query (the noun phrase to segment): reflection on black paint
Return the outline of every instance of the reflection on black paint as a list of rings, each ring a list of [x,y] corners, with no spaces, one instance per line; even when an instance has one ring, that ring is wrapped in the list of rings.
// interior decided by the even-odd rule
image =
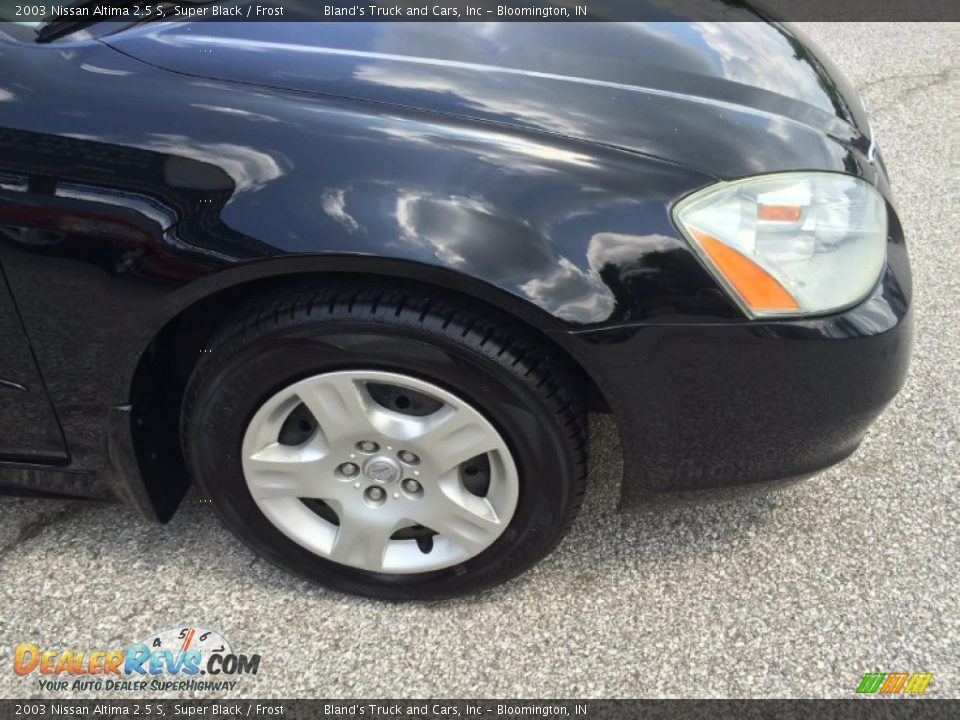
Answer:
[[[32,252],[91,260],[114,273],[130,272],[154,279],[188,280],[226,262],[268,256],[270,248],[228,227],[221,219],[221,211],[236,189],[232,178],[220,167],[188,158],[80,139],[0,128],[0,172],[26,178],[26,192],[1,191],[0,218],[7,239]]]
[[[616,299],[612,317],[621,322],[650,320],[665,314],[707,315],[725,311],[730,319],[737,319],[737,313],[727,302],[718,289],[704,289],[691,283],[690,279],[699,269],[697,262],[686,250],[676,248],[641,256],[631,263],[621,266],[609,264],[600,269],[599,274]],[[651,294],[652,289],[663,284],[667,290],[667,294]]]

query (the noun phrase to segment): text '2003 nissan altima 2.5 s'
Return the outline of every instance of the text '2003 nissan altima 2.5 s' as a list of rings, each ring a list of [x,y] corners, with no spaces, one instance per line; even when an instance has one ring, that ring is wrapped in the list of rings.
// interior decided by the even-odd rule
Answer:
[[[160,522],[172,516],[192,477],[229,528],[266,559],[339,590],[386,598],[436,598],[471,592],[512,577],[545,555],[567,530],[585,492],[588,410],[614,413],[624,452],[623,507],[646,508],[663,499],[726,496],[734,490],[809,476],[849,455],[904,380],[910,348],[910,269],[882,162],[859,96],[824,58],[789,27],[767,22],[647,24],[397,24],[64,23],[4,24],[0,38],[0,308],[1,479],[8,491],[126,501]]]

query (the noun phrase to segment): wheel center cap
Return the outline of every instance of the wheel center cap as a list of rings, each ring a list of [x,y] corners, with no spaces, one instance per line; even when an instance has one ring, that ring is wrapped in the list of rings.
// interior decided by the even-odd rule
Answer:
[[[368,479],[383,484],[387,484],[395,481],[399,479],[401,474],[400,468],[397,462],[391,458],[382,456],[378,456],[367,461],[364,466],[364,473]]]

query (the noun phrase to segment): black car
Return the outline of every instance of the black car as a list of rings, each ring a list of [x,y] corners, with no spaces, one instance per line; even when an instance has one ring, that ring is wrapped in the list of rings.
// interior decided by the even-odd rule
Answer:
[[[7,492],[128,502],[156,521],[169,520],[193,479],[231,530],[260,555],[338,590],[388,598],[437,598],[476,590],[518,574],[553,548],[574,518],[586,487],[587,411],[614,413],[624,455],[623,506],[642,509],[670,499],[713,497],[812,475],[850,455],[904,380],[911,348],[911,270],[880,153],[858,93],[795,30],[717,2],[716,17],[754,20],[734,23],[257,23],[104,21],[4,22],[0,31],[0,479]]]

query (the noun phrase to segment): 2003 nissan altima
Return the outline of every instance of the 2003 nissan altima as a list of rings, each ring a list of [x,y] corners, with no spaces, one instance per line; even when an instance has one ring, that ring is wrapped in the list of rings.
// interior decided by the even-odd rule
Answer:
[[[613,412],[623,444],[623,505],[645,508],[664,498],[708,496],[812,474],[848,456],[903,381],[910,351],[910,269],[883,164],[860,97],[825,58],[789,27],[766,22],[649,24],[390,24],[75,22],[63,18],[42,24],[4,23],[0,35],[0,409],[0,478],[9,491],[125,501],[161,522],[172,516],[192,477],[232,531],[265,558],[339,590],[389,598],[435,598],[473,591],[513,576],[545,555],[567,530],[585,492],[587,410]]]

